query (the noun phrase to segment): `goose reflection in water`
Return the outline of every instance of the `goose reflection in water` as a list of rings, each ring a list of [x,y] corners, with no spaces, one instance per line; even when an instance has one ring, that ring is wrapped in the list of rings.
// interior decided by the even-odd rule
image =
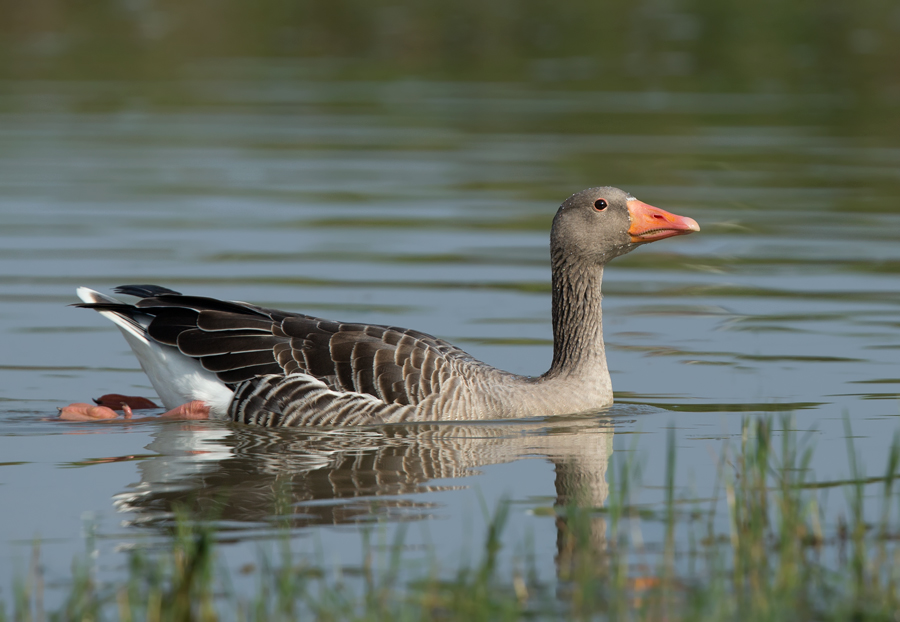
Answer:
[[[455,480],[477,474],[478,468],[525,459],[548,459],[555,467],[555,490],[553,494],[559,507],[574,502],[586,507],[603,507],[608,495],[606,472],[613,446],[613,419],[602,415],[583,415],[539,420],[466,424],[423,423],[336,429],[278,429],[249,426],[226,426],[209,422],[186,422],[161,425],[148,449],[160,455],[139,462],[141,481],[115,499],[118,510],[136,513],[135,524],[170,525],[173,510],[180,507],[230,523],[259,523],[274,520],[296,527],[358,523],[384,517],[405,520],[430,518],[435,512],[435,501],[418,502],[408,495],[449,490],[465,485]],[[595,516],[591,528],[592,547],[605,548],[605,521]]]

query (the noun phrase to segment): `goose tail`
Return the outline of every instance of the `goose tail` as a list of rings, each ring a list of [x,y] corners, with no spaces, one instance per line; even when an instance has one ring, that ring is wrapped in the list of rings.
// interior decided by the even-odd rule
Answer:
[[[79,287],[76,291],[82,303],[74,306],[93,309],[114,323],[121,331],[165,407],[172,409],[193,400],[201,400],[210,406],[212,416],[216,418],[227,418],[229,405],[233,397],[233,391],[213,373],[203,368],[199,361],[184,354],[175,347],[159,343],[150,337],[147,329],[153,319],[152,315],[137,307],[86,287]]]

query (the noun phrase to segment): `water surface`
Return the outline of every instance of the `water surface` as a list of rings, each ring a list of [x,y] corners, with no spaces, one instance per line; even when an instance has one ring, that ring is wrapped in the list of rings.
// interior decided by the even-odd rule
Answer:
[[[547,509],[574,499],[602,507],[608,494],[610,463],[634,453],[645,468],[640,500],[651,506],[662,499],[666,433],[676,430],[679,496],[709,498],[723,444],[738,442],[742,417],[791,414],[791,425],[814,436],[814,480],[847,478],[843,417],[847,414],[868,475],[881,474],[900,413],[900,218],[896,181],[900,149],[830,122],[840,105],[828,97],[600,92],[491,84],[295,81],[275,87],[237,80],[191,81],[211,104],[164,108],[137,102],[104,112],[78,107],[97,85],[24,83],[11,90],[0,123],[0,476],[0,595],[5,595],[38,541],[50,591],[66,583],[72,557],[84,551],[84,533],[94,533],[96,571],[108,579],[123,571],[127,549],[165,542],[176,506],[202,510],[223,527],[225,565],[239,570],[287,521],[296,547],[334,567],[358,565],[363,531],[406,527],[407,549],[457,564],[487,519],[481,507],[513,502],[507,540],[532,539],[538,567],[548,581],[553,579],[558,525]],[[70,307],[79,284],[106,291],[123,283],[157,283],[173,289],[349,320],[407,326],[453,341],[484,361],[521,374],[542,374],[551,358],[548,233],[554,210],[571,192],[604,183],[621,186],[647,202],[699,220],[702,233],[646,246],[609,266],[604,277],[604,326],[617,404],[596,415],[470,425],[426,424],[359,430],[265,430],[212,422],[123,422],[80,424],[55,421],[56,407],[111,392],[153,396],[153,391],[117,330],[97,314]],[[825,517],[836,525],[844,502],[835,495]],[[609,535],[599,516],[593,534],[599,548]],[[642,527],[651,543],[661,528],[651,521]],[[525,554],[509,547],[506,564]]]

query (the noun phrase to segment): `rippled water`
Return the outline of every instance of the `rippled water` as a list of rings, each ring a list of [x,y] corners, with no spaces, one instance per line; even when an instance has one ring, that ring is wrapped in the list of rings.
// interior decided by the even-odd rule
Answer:
[[[208,510],[232,535],[223,550],[230,568],[255,558],[257,542],[275,539],[272,518],[286,497],[296,540],[331,564],[356,564],[363,527],[380,520],[388,531],[411,520],[407,543],[455,563],[485,520],[481,509],[507,497],[515,503],[507,536],[512,541],[532,533],[538,566],[552,578],[557,524],[541,510],[582,491],[595,506],[605,503],[609,461],[634,451],[645,464],[642,501],[660,502],[667,429],[676,429],[680,495],[709,497],[722,444],[736,438],[742,416],[792,412],[797,429],[814,430],[816,479],[847,477],[842,416],[848,414],[869,474],[881,473],[900,412],[900,209],[895,191],[900,149],[856,135],[828,115],[836,104],[827,98],[532,91],[524,87],[430,83],[303,83],[277,87],[224,81],[195,85],[218,104],[165,110],[136,103],[116,112],[87,112],[79,104],[95,86],[26,84],[6,95],[16,103],[0,116],[0,380],[0,585],[8,588],[38,539],[50,586],[64,581],[86,530],[96,534],[98,570],[113,575],[124,566],[123,550],[162,538],[177,503]],[[606,269],[604,325],[617,404],[594,416],[520,422],[395,426],[363,431],[272,431],[210,422],[73,424],[55,421],[56,406],[113,392],[153,396],[153,391],[117,330],[97,314],[70,307],[78,284],[106,290],[123,283],[156,283],[179,290],[343,319],[412,327],[451,340],[482,360],[518,373],[538,375],[550,364],[551,344],[547,233],[557,205],[575,190],[602,184],[620,185],[647,202],[699,220],[702,233],[644,247]],[[598,518],[598,547],[606,535]]]

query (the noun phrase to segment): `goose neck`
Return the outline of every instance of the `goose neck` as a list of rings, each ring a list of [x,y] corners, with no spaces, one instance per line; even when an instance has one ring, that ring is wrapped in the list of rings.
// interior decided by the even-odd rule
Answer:
[[[552,258],[553,277],[552,312],[554,347],[552,365],[546,376],[555,377],[568,377],[593,378],[607,385],[609,381],[602,330],[601,285],[603,273],[603,265],[588,265],[571,257],[556,253]]]

